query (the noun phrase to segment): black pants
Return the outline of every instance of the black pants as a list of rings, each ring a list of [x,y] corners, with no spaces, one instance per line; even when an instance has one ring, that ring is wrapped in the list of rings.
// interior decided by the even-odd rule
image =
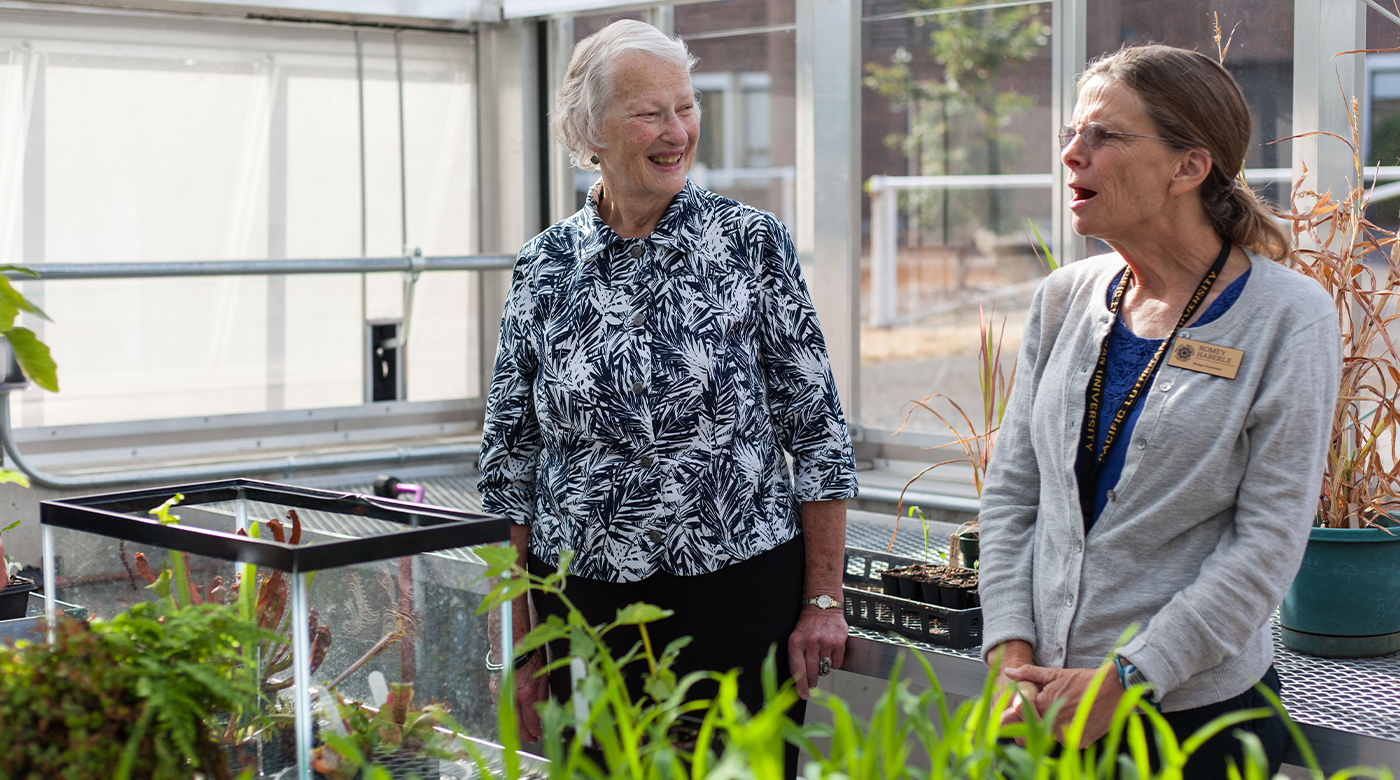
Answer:
[[[764,704],[760,670],[770,648],[774,646],[778,685],[791,677],[786,644],[800,613],[805,557],[804,539],[801,535],[758,556],[705,575],[681,577],[659,572],[637,583],[614,583],[569,576],[563,590],[591,626],[613,621],[618,609],[639,601],[674,611],[674,615],[646,626],[653,650],[658,656],[669,642],[681,637],[692,636],[692,642],[682,650],[673,669],[678,679],[693,671],[726,671],[739,667],[739,699],[754,713]],[[640,633],[633,627],[622,627],[608,634],[608,644],[615,658],[640,641]],[[567,702],[571,689],[569,671],[565,668],[551,672],[550,689],[556,699]],[[557,597],[536,593],[532,595],[539,616],[563,615],[563,604]],[[629,691],[635,700],[641,696],[642,661],[625,670]],[[690,699],[712,698],[719,688],[708,681],[692,687]],[[531,554],[528,561],[531,573],[543,576],[555,570]],[[568,641],[551,642],[550,652],[555,659],[568,656]],[[789,711],[789,717],[799,724],[804,720],[806,702],[800,702]],[[795,748],[789,745],[788,776],[796,772]]]
[[[1238,730],[1254,733],[1260,740],[1269,761],[1268,776],[1273,777],[1279,771],[1289,740],[1287,729],[1281,718],[1276,714],[1267,718],[1251,720],[1226,728],[1200,746],[1188,760],[1183,772],[1185,780],[1226,780],[1228,761],[1231,756],[1243,774],[1244,759],[1243,746],[1235,734]],[[1267,699],[1252,687],[1245,692],[1228,700],[1197,708],[1163,714],[1180,743],[1218,716],[1244,709],[1262,708],[1273,709]],[[1281,692],[1281,683],[1275,668],[1271,666],[1260,681],[1277,695]],[[1154,773],[1161,769],[1150,725],[1145,722],[1151,766]],[[1120,741],[1120,752],[1127,752],[1126,741]]]

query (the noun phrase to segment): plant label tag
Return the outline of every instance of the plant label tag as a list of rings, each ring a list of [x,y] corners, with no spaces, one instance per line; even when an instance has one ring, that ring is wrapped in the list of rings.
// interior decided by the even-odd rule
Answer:
[[[1244,355],[1244,351],[1178,337],[1172,349],[1167,364],[1171,366],[1204,373],[1233,380],[1236,376]]]
[[[390,691],[385,678],[382,672],[377,670],[371,672],[368,677],[368,681],[371,693],[371,697],[376,707],[382,708],[387,703]]]

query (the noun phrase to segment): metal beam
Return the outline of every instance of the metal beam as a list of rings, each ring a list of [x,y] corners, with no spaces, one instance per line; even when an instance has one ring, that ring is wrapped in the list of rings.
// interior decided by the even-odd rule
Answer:
[[[849,423],[858,424],[860,417],[859,379],[860,245],[860,0],[797,0],[796,143],[797,234],[795,241],[823,328],[837,387]]]
[[[537,22],[516,21],[483,26],[478,37],[478,123],[480,192],[492,195],[480,198],[480,251],[514,257],[527,239],[541,231],[548,216],[544,193],[540,192],[541,134],[547,132],[540,111],[539,87],[541,62]],[[487,396],[499,340],[499,323],[509,283],[509,273],[481,273],[478,288],[477,313],[478,317],[479,397]]]
[[[46,473],[33,466],[19,450],[11,428],[9,406],[9,392],[0,393],[0,440],[13,464],[36,484],[53,489],[83,489],[143,483],[169,483],[226,478],[280,472],[285,479],[295,473],[321,469],[402,463],[445,458],[464,459],[480,456],[480,446],[477,442],[419,447],[404,447],[323,455],[294,456],[223,462],[168,468],[102,472],[63,476]]]
[[[550,189],[549,196],[550,210],[548,221],[553,224],[576,212],[575,171],[568,151],[550,135],[549,141],[550,155],[548,162],[550,177]],[[562,84],[573,49],[575,33],[573,17],[565,16],[548,20],[548,73],[547,88],[549,93],[547,105],[553,110],[554,100]]]
[[[1319,134],[1327,131],[1348,140],[1352,138],[1349,111],[1352,99],[1365,106],[1365,69],[1363,55],[1339,53],[1365,49],[1365,7],[1361,0],[1295,0],[1293,83],[1293,134],[1306,134],[1293,139],[1292,175],[1295,182],[1307,171],[1308,179],[1303,188],[1321,193],[1329,191],[1343,198],[1357,179],[1355,160],[1345,141]]]
[[[1074,108],[1076,83],[1085,68],[1087,57],[1086,26],[1087,0],[1054,0],[1052,7],[1052,70],[1051,126],[1055,129],[1070,124]],[[1059,162],[1058,138],[1053,134],[1048,141],[1052,146],[1052,169],[1051,200],[1052,228],[1051,249],[1057,263],[1062,264],[1083,258],[1085,251],[1085,239],[1074,232],[1065,181],[1066,169]]]

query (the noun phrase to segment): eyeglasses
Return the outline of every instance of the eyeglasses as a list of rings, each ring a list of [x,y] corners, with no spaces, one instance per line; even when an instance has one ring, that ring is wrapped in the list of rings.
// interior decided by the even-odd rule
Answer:
[[[1162,137],[1108,130],[1102,124],[1090,122],[1077,130],[1071,126],[1063,126],[1058,133],[1059,142],[1062,150],[1072,142],[1076,135],[1080,136],[1085,147],[1092,151],[1100,149],[1109,138],[1118,137],[1133,137],[1167,141]]]

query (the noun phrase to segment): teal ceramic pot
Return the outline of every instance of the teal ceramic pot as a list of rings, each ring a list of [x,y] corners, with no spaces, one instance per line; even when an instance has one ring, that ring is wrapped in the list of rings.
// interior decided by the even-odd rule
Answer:
[[[978,563],[980,538],[978,530],[964,532],[957,537],[961,567],[970,569],[975,568]]]
[[[1290,650],[1322,657],[1362,658],[1400,652],[1400,545],[1400,529],[1367,528],[1363,529],[1313,528],[1299,573],[1280,607],[1281,640]]]

